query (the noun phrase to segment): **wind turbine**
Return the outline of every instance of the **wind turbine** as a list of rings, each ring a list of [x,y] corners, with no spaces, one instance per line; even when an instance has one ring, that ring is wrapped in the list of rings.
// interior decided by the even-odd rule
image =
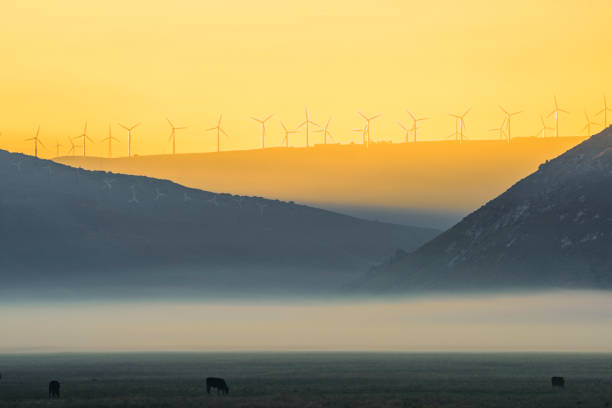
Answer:
[[[407,111],[407,112],[413,121],[413,129],[412,129],[414,132],[414,142],[416,142],[417,138],[417,122],[425,120],[429,120],[428,119],[427,117],[419,118],[417,118],[411,111]],[[406,142],[408,142],[408,138],[406,138]]]
[[[42,147],[46,148],[44,144],[42,142],[39,137],[40,127],[40,125],[39,125],[34,136],[31,138],[25,139],[25,141],[34,141],[34,150],[35,156],[37,159],[38,151],[38,145],[39,143]]]
[[[108,157],[111,158],[112,158],[112,142],[115,141],[119,142],[120,141],[116,138],[112,136],[112,133],[111,126],[109,123],[109,136],[101,140],[104,142],[104,141],[108,141]]]
[[[135,128],[141,124],[141,122],[140,122],[130,127],[128,127],[120,123],[119,124],[121,127],[128,131],[128,158],[131,157],[131,145],[132,133]]]
[[[56,156],[59,156],[60,154],[60,148],[64,146],[56,139]]]
[[[68,152],[69,155],[73,154],[78,146],[79,145],[75,145],[71,138],[68,138],[69,142],[71,146]]]
[[[554,128],[555,132],[554,133],[555,137],[559,137],[559,113],[562,112],[567,114],[571,113],[563,109],[559,108],[556,96],[554,96],[554,103],[555,107],[554,109],[547,117],[554,115],[554,121],[555,123]]]
[[[590,136],[592,135],[591,128],[592,125],[600,125],[599,123],[593,122],[590,118],[588,114],[585,109],[584,115],[585,113],[586,122],[585,127],[581,130],[585,130],[586,132],[586,136]]]
[[[283,140],[285,143],[286,148],[290,147],[289,146],[289,136],[290,134],[294,134],[298,132],[297,130],[289,130],[282,121],[280,122],[284,132],[284,136]]]
[[[504,117],[502,121],[500,126],[497,128],[493,128],[488,130],[494,132],[499,132],[499,138],[502,139],[504,138],[505,132],[504,126],[506,121],[506,117]]]
[[[167,118],[166,118],[171,128],[170,140],[172,141],[172,153],[174,156],[175,152],[176,130],[180,130],[188,128],[186,127],[175,127],[171,121]]]
[[[361,133],[362,137],[362,144],[365,145],[366,143],[366,138],[368,130],[368,126],[366,125],[363,126],[365,127],[358,129],[353,129],[353,132],[357,132]]]
[[[310,146],[309,145],[309,125],[311,124],[316,126],[321,127],[318,123],[311,121],[309,117],[309,113],[307,109],[305,109],[305,120],[298,125],[298,128],[305,126],[306,147]]]
[[[86,141],[88,140],[92,142],[93,144],[93,140],[86,134],[87,132],[87,122],[85,122],[85,124],[83,132],[81,135],[74,137],[74,139],[82,138],[82,152],[84,158],[86,155]]]
[[[603,114],[604,120],[604,128],[607,128],[608,124],[607,117],[607,112],[612,111],[612,109],[607,107],[607,102],[605,94],[603,98],[604,102],[604,108],[596,114],[598,116],[602,114]]]
[[[511,118],[516,115],[520,114],[523,111],[511,112],[506,111],[500,104],[499,108],[503,111],[506,116],[507,126],[507,133],[508,143],[510,143],[512,137],[511,134]]]
[[[544,119],[542,115],[541,114],[540,119],[542,127],[541,128],[538,132],[541,136],[542,137],[546,137],[546,130],[554,130],[554,128],[550,127],[547,126]]]
[[[457,141],[458,139],[460,143],[462,143],[464,136],[464,131],[466,127],[465,125],[465,121],[464,120],[466,115],[470,112],[471,108],[470,106],[462,115],[456,114],[451,114],[449,115],[455,118],[455,136]]]
[[[333,136],[329,130],[328,131],[331,120],[331,117],[330,117],[323,128],[322,129],[315,131],[318,133],[323,133],[324,137],[324,143],[326,146],[327,142],[327,136],[331,136],[329,137],[333,138]]]
[[[373,116],[369,117],[360,112],[357,113],[366,121],[366,127],[365,125],[366,133],[366,147],[369,147],[371,136],[371,124],[370,122],[377,118],[381,116],[381,114],[377,114]]]
[[[266,129],[265,125],[268,120],[274,115],[272,113],[265,118],[263,119],[254,118],[256,117],[251,117],[253,120],[261,124],[262,136],[262,147],[260,148],[264,149],[265,145],[265,139]]]
[[[227,133],[221,128],[222,115],[220,115],[217,124],[217,126],[207,129],[207,131],[211,131],[216,130],[217,134],[217,152],[220,152],[220,134],[222,133],[227,137],[229,137]]]
[[[401,122],[398,122],[398,124],[400,127],[400,128],[404,130],[405,134],[405,143],[408,143],[409,141],[409,139],[412,129],[409,129],[404,126]]]

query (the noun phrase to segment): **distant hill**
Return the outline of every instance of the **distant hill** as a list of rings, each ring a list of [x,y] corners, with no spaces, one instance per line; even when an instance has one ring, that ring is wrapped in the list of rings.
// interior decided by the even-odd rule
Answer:
[[[485,289],[582,288],[612,289],[612,127],[596,135],[553,160],[543,163],[536,172],[517,183],[507,191],[466,217],[456,225],[412,253],[399,252],[386,263],[372,270],[364,284],[366,289],[385,292],[478,290]]]
[[[64,157],[57,158],[58,162],[94,170],[102,170],[168,179],[191,187],[242,195],[257,195],[295,201],[369,219],[447,229],[467,214],[504,191],[517,181],[536,170],[538,165],[561,154],[585,139],[580,137],[557,138],[516,138],[509,144],[503,141],[430,142],[400,144],[380,143],[372,144],[368,150],[362,145],[321,145],[309,148],[271,148],[262,150],[232,151],[218,153],[184,154],[110,159],[98,158]]]
[[[334,289],[358,275],[367,265],[378,262],[397,248],[413,249],[435,235],[439,231],[367,221],[289,202],[253,197],[219,194],[188,188],[165,180],[84,170],[0,150],[0,297],[38,296],[42,293],[65,296],[202,296],[226,292],[271,293],[312,293]]]

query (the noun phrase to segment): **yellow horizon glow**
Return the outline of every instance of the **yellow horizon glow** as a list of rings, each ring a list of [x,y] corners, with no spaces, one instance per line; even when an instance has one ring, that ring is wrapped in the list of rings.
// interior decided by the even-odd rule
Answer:
[[[384,114],[372,127],[373,140],[403,141],[403,133],[396,122],[410,123],[405,109],[430,118],[419,131],[422,140],[445,139],[454,129],[454,119],[448,115],[473,107],[466,120],[468,137],[475,139],[496,137],[487,130],[498,126],[503,116],[498,105],[523,113],[512,120],[514,136],[532,136],[539,128],[539,115],[551,112],[554,94],[571,115],[561,118],[561,135],[582,135],[585,108],[591,115],[602,109],[602,95],[609,91],[612,105],[612,57],[608,51],[612,30],[609,24],[612,2],[600,0],[577,3],[566,0],[517,0],[510,6],[482,0],[424,2],[387,0],[375,2],[339,0],[298,3],[278,0],[207,2],[199,0],[177,0],[170,4],[140,0],[93,2],[70,0],[4,0],[0,5],[0,36],[4,45],[0,76],[0,148],[32,154],[32,142],[25,142],[39,123],[46,149],[40,152],[42,157],[54,157],[56,139],[66,146],[68,137],[78,136],[87,120],[90,136],[98,142],[88,147],[89,155],[106,156],[106,144],[99,141],[107,136],[109,122],[121,143],[113,147],[117,155],[126,155],[126,132],[117,125],[141,122],[134,139],[135,154],[166,154],[170,152],[168,117],[178,126],[190,127],[177,133],[177,153],[215,151],[215,132],[204,132],[215,125],[220,112],[230,139],[221,141],[224,150],[260,147],[260,127],[249,118],[274,113],[268,132],[267,147],[280,145],[283,136],[279,120],[292,127],[302,120],[305,106],[318,123],[333,117],[331,131],[340,143],[358,142],[361,136],[350,131],[363,125],[356,112]],[[303,146],[303,133],[294,135],[292,145]],[[311,134],[312,143],[320,143],[320,134]]]

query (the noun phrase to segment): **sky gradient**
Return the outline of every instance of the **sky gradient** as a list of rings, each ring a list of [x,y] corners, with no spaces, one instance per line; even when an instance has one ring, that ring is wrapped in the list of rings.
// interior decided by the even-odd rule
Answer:
[[[304,107],[309,107],[315,121],[323,122],[333,115],[331,130],[339,142],[360,141],[360,136],[350,130],[363,125],[355,111],[384,114],[372,128],[373,140],[404,140],[397,121],[409,124],[405,108],[432,119],[423,123],[420,133],[425,140],[444,139],[455,129],[449,112],[457,113],[474,106],[466,121],[468,138],[496,137],[487,130],[498,126],[503,116],[497,105],[525,112],[514,119],[512,132],[517,136],[534,136],[539,128],[539,115],[551,111],[554,94],[572,114],[561,118],[561,135],[579,135],[584,124],[584,109],[592,113],[601,109],[602,96],[607,90],[612,98],[612,56],[608,51],[612,30],[608,20],[612,7],[608,0],[595,0],[578,3],[566,0],[514,1],[512,7],[482,0],[424,2],[385,0],[377,2],[335,0],[296,3],[278,0],[207,2],[196,0],[178,0],[171,3],[111,0],[104,2],[25,0],[4,0],[0,5],[0,35],[3,45],[3,61],[0,65],[0,147],[32,154],[32,144],[24,141],[39,123],[46,148],[41,155],[54,157],[56,140],[67,146],[67,137],[81,134],[84,121],[89,121],[89,133],[96,142],[107,136],[109,123],[121,143],[114,147],[118,155],[126,155],[126,134],[116,124],[142,122],[133,141],[136,154],[170,153],[169,130],[165,117],[190,128],[177,134],[177,153],[215,150],[215,134],[204,130],[215,125],[218,114],[224,113],[224,126],[231,138],[222,142],[223,149],[243,149],[260,147],[259,126],[249,118],[274,113],[266,145],[280,145],[282,137],[279,118],[291,127],[302,120]],[[99,142],[89,148],[90,155],[106,155],[106,146]],[[304,135],[297,135],[292,145],[304,145]],[[320,135],[310,135],[313,143],[320,143]]]

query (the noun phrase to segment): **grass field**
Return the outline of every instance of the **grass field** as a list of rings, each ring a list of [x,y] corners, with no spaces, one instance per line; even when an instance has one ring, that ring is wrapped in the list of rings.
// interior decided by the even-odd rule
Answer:
[[[612,354],[547,354],[331,353],[149,353],[0,355],[0,407],[275,407],[596,407],[612,406]],[[204,380],[208,376],[220,376],[226,379],[230,388],[229,396],[206,395]],[[47,400],[47,384],[52,378],[61,381],[62,400]],[[566,389],[553,389],[549,381],[552,375],[566,376]]]

